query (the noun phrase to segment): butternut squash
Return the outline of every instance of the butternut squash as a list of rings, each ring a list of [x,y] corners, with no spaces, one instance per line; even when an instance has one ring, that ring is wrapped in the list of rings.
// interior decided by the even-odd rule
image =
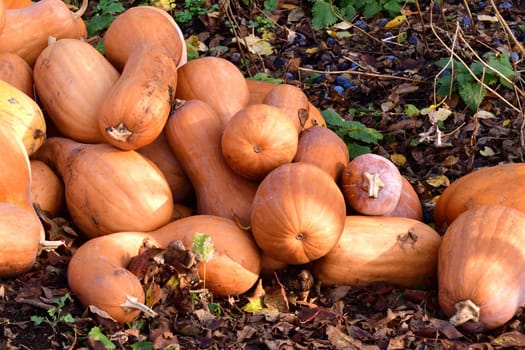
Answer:
[[[44,229],[32,205],[31,194],[31,175],[28,155],[21,140],[4,120],[0,120],[0,147],[2,154],[0,162],[0,277],[12,277],[29,271],[35,262],[40,248],[40,244],[45,238]]]
[[[173,201],[169,186],[162,172],[150,161],[135,151],[123,151],[107,144],[91,144],[79,143],[66,138],[55,137],[47,139],[38,152],[34,154],[34,159],[42,160],[59,174],[64,183],[66,204],[69,213],[74,224],[86,237],[90,238],[120,231],[146,231],[153,230],[166,224],[173,218]]]
[[[45,163],[35,159],[30,159],[31,179],[31,191],[33,204],[38,206],[41,210],[46,212],[50,217],[55,217],[59,215],[65,207],[65,202],[64,185],[56,173]]]
[[[64,38],[73,38],[77,39],[86,38],[85,27],[81,18],[87,8],[88,0],[83,0],[82,5],[77,11],[72,12],[66,4],[61,0],[40,0],[26,7],[17,9],[8,9],[6,12],[6,18],[3,30],[0,34],[0,52],[11,52],[20,55],[32,67],[38,56],[47,45],[49,36],[59,39]]]
[[[204,101],[215,111],[221,120],[223,129],[233,115],[248,104],[249,98],[249,93],[245,78],[240,70],[231,62],[224,58],[212,56],[204,56],[190,61],[178,69],[178,82],[175,96],[179,99],[186,100],[195,99]]]
[[[129,299],[144,303],[144,292],[138,279],[126,269],[132,257],[137,254],[144,240],[160,248],[165,248],[171,241],[180,240],[188,250],[192,248],[195,233],[202,233],[210,236],[214,246],[214,252],[211,261],[199,263],[200,278],[206,278],[205,286],[216,296],[221,297],[239,295],[249,290],[259,278],[260,268],[260,253],[252,237],[247,231],[243,230],[232,220],[211,215],[195,215],[174,221],[154,231],[145,233],[137,232],[121,232],[95,238],[82,245],[73,256],[68,267],[68,282],[71,290],[85,306],[94,305],[109,313],[113,318],[122,323],[130,322],[139,315],[141,311],[122,305],[130,304]]]
[[[443,230],[454,221],[457,216],[468,209],[481,205],[490,204],[499,204],[508,206],[519,210],[525,213],[525,201],[522,200],[523,189],[525,189],[525,163],[509,163],[496,165],[479,169],[465,175],[451,183],[441,194],[434,208],[434,221],[438,229]]]
[[[439,234],[428,225],[413,219],[400,217],[367,216],[361,215],[346,216],[343,233],[335,246],[324,256],[313,263],[313,275],[326,285],[368,286],[373,283],[383,282],[402,287],[411,288],[435,284],[437,273],[437,261],[441,238]]]
[[[39,100],[49,117],[64,136],[79,142],[94,143],[101,143],[106,141],[99,129],[98,120],[98,110],[110,90],[116,83],[120,76],[118,72],[101,53],[88,43],[82,40],[66,38],[51,42],[41,53],[34,64],[34,81]]]
[[[23,58],[16,54],[8,52],[0,52],[0,79],[10,84],[23,92],[31,98],[34,99],[33,72],[31,68]]]
[[[5,81],[0,80],[0,119],[8,124],[14,131],[16,135],[23,143],[26,149],[27,154],[31,155],[41,147],[46,137],[46,122],[40,106],[36,102],[23,92]]]
[[[288,84],[278,84],[266,94],[263,100],[263,103],[267,104],[283,109],[294,123],[298,132],[300,132],[304,127],[309,116],[310,103],[307,96],[299,87]]]
[[[523,250],[525,243],[525,214],[515,208],[497,204],[488,204],[473,207],[459,214],[446,230],[439,250],[438,263],[438,301],[443,311],[454,325],[464,327],[472,331],[483,331],[500,327],[512,318],[525,302],[525,275],[522,270],[525,263],[525,254]]]
[[[155,140],[162,131],[170,113],[177,83],[177,69],[174,60],[164,53],[162,48],[157,48],[144,45],[133,52],[128,59],[120,77],[114,86],[109,90],[98,111],[98,119],[99,129],[107,142],[122,150],[134,150],[149,144]]]
[[[32,1],[30,0],[4,0],[6,7],[10,9],[14,9],[27,7],[32,5]]]
[[[166,124],[165,130],[167,141],[195,190],[198,214],[206,214],[238,219],[243,226],[249,226],[253,198],[257,187],[257,183],[244,178],[233,171],[226,162],[222,154],[221,147],[222,123],[217,113],[206,103],[200,100],[188,100],[172,112]]]
[[[165,132],[161,132],[161,134],[150,144],[137,149],[138,152],[149,159],[156,164],[165,176],[167,180],[171,190],[174,202],[177,203],[188,203],[192,201],[194,197],[194,191],[191,183],[188,177],[185,173],[170,147],[165,136]]]

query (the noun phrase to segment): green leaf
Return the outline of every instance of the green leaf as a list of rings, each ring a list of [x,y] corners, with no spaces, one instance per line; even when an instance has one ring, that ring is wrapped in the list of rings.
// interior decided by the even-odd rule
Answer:
[[[112,15],[106,14],[96,14],[90,18],[86,24],[87,31],[89,36],[93,36],[108,28],[109,26],[113,21],[116,17]]]
[[[247,79],[249,79],[263,81],[267,82],[276,83],[278,84],[283,82],[283,79],[271,77],[268,76],[264,73],[261,72],[256,74],[250,78]]]
[[[382,7],[380,5],[377,1],[373,0],[374,1],[367,1],[363,2],[366,6],[363,11],[363,16],[367,19],[369,19],[373,17],[382,11]]]
[[[513,68],[510,62],[510,57],[511,57],[509,52],[501,53],[497,58],[493,53],[489,58],[488,63],[490,66],[498,71],[507,78],[511,80],[515,80],[516,73]],[[500,78],[500,83],[511,90],[513,87],[512,85],[502,78]]]
[[[394,17],[400,14],[401,10],[401,5],[399,1],[395,0],[388,0],[390,1],[386,1],[383,5],[384,10],[386,10],[389,16]]]
[[[263,13],[268,14],[269,14],[275,11],[277,8],[279,0],[267,0],[265,1],[264,2],[264,6]]]
[[[44,317],[40,316],[38,316],[34,315],[30,317],[30,320],[35,324],[33,325],[38,326],[42,324],[46,319]]]
[[[116,345],[109,340],[102,332],[98,326],[95,326],[89,331],[88,336],[94,340],[100,342],[104,345],[105,349],[109,350],[116,349]]]
[[[321,113],[326,122],[328,126],[336,127],[341,126],[344,124],[344,120],[340,115],[339,113],[332,109],[328,109],[321,111]]]
[[[407,104],[405,108],[405,113],[406,113],[408,117],[412,118],[416,117],[420,114],[420,110],[414,105],[412,104]]]
[[[212,240],[210,236],[206,234],[196,232],[193,237],[193,246],[192,250],[198,256],[201,261],[207,262],[211,260],[213,256],[214,250],[214,245]]]
[[[352,21],[357,15],[357,11],[354,5],[352,4],[347,4],[347,5],[341,8],[341,15],[348,21]]]
[[[486,89],[481,86],[483,85],[476,83],[472,84],[465,84],[459,86],[459,94],[462,99],[471,111],[476,111],[483,100],[486,94]]]
[[[360,155],[368,153],[371,153],[371,148],[368,146],[361,145],[356,143],[349,143],[348,142],[347,147],[349,151],[350,159],[353,159]]]
[[[60,317],[60,321],[64,322],[65,323],[75,323],[75,319],[72,315],[68,313],[69,314],[64,315]]]
[[[139,341],[141,342],[137,342],[131,345],[131,348],[134,350],[150,350],[154,349],[153,344],[151,341]]]
[[[372,128],[367,127],[363,124],[357,121],[345,121],[344,126],[344,130],[347,136],[354,140],[372,144],[377,144],[379,139],[380,141],[384,136],[378,131]]]
[[[312,8],[312,27],[315,29],[322,29],[332,25],[337,22],[338,18],[333,12],[328,2],[320,0],[315,2]]]

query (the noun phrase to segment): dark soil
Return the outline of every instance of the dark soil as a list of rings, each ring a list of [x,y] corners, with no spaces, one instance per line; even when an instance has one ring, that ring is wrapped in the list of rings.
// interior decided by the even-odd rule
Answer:
[[[477,168],[507,162],[524,162],[523,82],[520,76],[522,68],[525,3],[518,1],[473,2],[450,1],[440,7],[425,0],[405,7],[411,11],[404,23],[395,28],[384,29],[385,18],[380,15],[370,19],[358,18],[350,26],[313,30],[311,22],[310,2],[295,0],[280,2],[267,18],[263,13],[264,4],[258,1],[246,3],[235,1],[219,2],[218,16],[202,15],[181,26],[187,38],[193,36],[208,48],[199,55],[219,55],[233,61],[248,77],[261,73],[301,87],[319,110],[332,109],[348,120],[358,121],[382,133],[383,137],[377,144],[356,141],[371,151],[397,160],[399,169],[410,181],[418,193],[425,209],[425,221],[432,226],[432,210],[436,199],[449,183]],[[160,304],[154,308],[160,315],[154,319],[140,318],[131,324],[120,325],[81,305],[73,296],[69,299],[66,272],[69,259],[82,240],[73,236],[67,219],[46,220],[49,239],[66,239],[68,246],[42,253],[32,271],[15,278],[0,280],[0,349],[227,349],[484,349],[525,347],[524,316],[520,310],[513,319],[494,331],[476,332],[454,327],[442,313],[437,302],[437,289],[434,282],[422,289],[402,289],[382,284],[361,288],[319,286],[314,280],[305,301],[300,300],[297,280],[308,271],[308,266],[290,267],[262,280],[262,285],[241,297],[220,299],[204,294],[195,301],[180,301],[177,306]],[[408,116],[409,105],[421,110],[442,101],[435,93],[435,81],[440,69],[434,62],[451,55],[448,47],[469,64],[475,59],[474,54],[514,52],[517,59],[513,64],[517,75],[513,78],[514,90],[496,83],[479,106],[477,113],[468,108],[461,96],[454,93],[438,106],[453,112],[449,117],[437,123],[427,115]],[[253,30],[247,25],[259,17],[273,20],[274,26],[266,31],[276,34],[268,40],[274,50],[270,55],[254,54],[233,39],[247,36]],[[243,311],[244,305],[258,298],[273,310]],[[436,139],[435,125],[442,131],[442,140]],[[342,77],[352,83],[345,90]],[[176,10],[184,8],[184,2],[177,2]],[[227,23],[236,23],[233,33]],[[495,21],[485,20],[479,15],[486,15]],[[287,40],[292,32],[296,39]]]

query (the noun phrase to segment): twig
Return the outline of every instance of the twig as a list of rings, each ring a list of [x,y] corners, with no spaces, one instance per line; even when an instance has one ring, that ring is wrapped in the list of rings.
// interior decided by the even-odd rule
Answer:
[[[428,81],[400,76],[382,75],[383,74],[365,72],[349,70],[337,71],[325,71],[307,68],[299,67],[298,70],[308,72],[313,72],[323,74],[343,74],[358,75],[371,77],[388,80],[401,80],[408,81],[416,83],[429,83]]]
[[[472,30],[473,33],[475,33],[477,32],[476,27],[476,25],[471,12],[469,5],[467,0],[463,0],[465,8],[467,9],[467,14],[470,21],[470,26]]]
[[[428,43],[426,36],[426,28],[419,2],[419,0],[416,0],[416,4],[418,15],[422,28],[422,36],[425,47],[425,49],[427,53],[430,51]]]
[[[518,112],[522,111],[507,100],[496,91],[486,84],[479,79],[470,68],[458,54],[445,43],[442,39],[437,33],[431,19],[430,26],[434,35],[445,49],[457,60],[462,64],[472,77],[474,79],[485,88],[499,98],[512,109]],[[457,28],[460,24],[456,24]]]
[[[525,50],[523,46],[520,41],[518,41],[512,32],[510,28],[506,22],[497,8],[496,4],[495,4],[494,0],[490,0],[492,6],[495,12],[495,14],[498,20],[505,30],[507,35],[511,38],[514,43],[519,48],[521,55],[525,54]]]

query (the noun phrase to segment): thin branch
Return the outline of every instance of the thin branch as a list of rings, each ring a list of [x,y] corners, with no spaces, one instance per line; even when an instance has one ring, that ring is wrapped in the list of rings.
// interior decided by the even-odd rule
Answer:
[[[429,83],[428,81],[417,79],[399,76],[383,75],[381,74],[349,70],[335,71],[325,71],[307,68],[299,67],[298,70],[308,72],[313,72],[323,74],[343,74],[358,75],[376,78],[388,80],[401,80],[408,81],[416,83]]]

